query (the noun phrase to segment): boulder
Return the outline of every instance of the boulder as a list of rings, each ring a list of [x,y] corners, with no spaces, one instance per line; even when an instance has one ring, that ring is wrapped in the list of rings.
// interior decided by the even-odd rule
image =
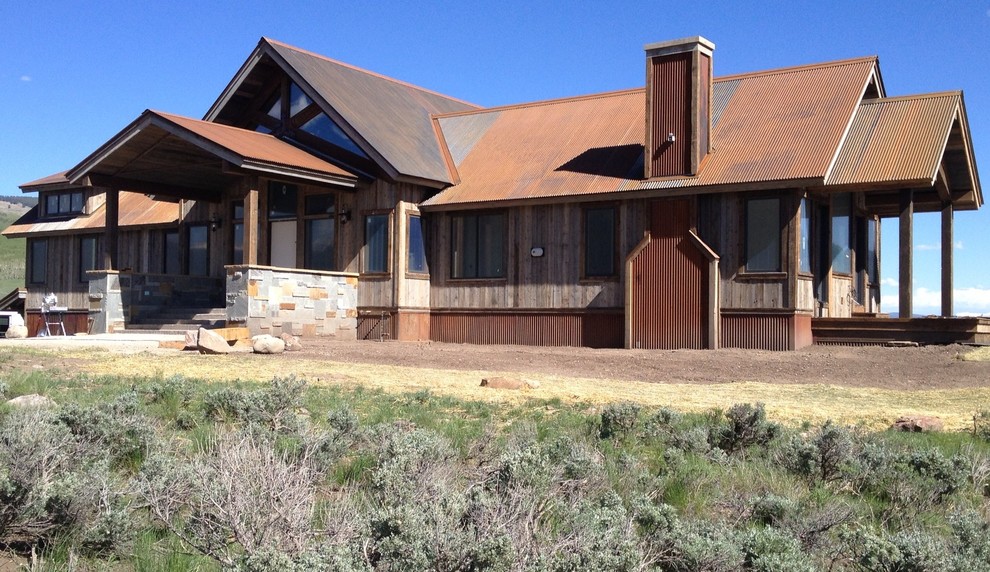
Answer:
[[[281,333],[280,339],[284,342],[285,346],[285,351],[298,351],[302,349],[302,346],[298,338],[300,337],[292,335],[288,333]]]
[[[51,399],[45,396],[37,394],[30,394],[21,396],[11,399],[6,402],[9,406],[20,408],[36,408],[55,407],[56,403]]]
[[[197,347],[200,353],[209,354],[226,354],[230,352],[230,346],[225,338],[209,330],[203,328],[199,328],[198,333],[198,340]]]
[[[184,335],[185,341],[185,349],[197,349],[199,342],[199,334],[198,330],[187,330]]]
[[[937,432],[943,430],[943,422],[940,418],[932,416],[902,416],[897,419],[892,426],[892,429],[901,431],[912,432]]]
[[[278,354],[285,351],[285,343],[282,339],[267,334],[254,337],[253,350],[255,353],[268,354]]]
[[[5,333],[5,337],[9,339],[20,339],[28,337],[28,330],[26,326],[22,325],[10,325]]]
[[[480,386],[495,389],[501,389],[518,390],[528,386],[523,380],[517,378],[495,377],[482,379]]]

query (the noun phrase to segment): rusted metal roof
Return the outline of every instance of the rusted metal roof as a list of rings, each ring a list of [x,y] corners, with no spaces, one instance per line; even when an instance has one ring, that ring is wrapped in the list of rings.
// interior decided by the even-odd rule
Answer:
[[[394,176],[406,176],[445,183],[454,181],[445,162],[443,152],[432,122],[432,115],[478,109],[475,105],[349,65],[263,37],[256,51],[206,115],[206,119],[211,121],[223,116],[225,105],[264,54],[271,56],[290,72],[290,77],[297,77],[303,89],[315,100],[352,140]]]
[[[73,186],[66,177],[66,171],[62,171],[21,185],[22,192],[35,192],[41,190],[55,190],[60,188]]]
[[[105,204],[96,208],[95,213],[49,219],[38,218],[39,206],[35,206],[3,231],[1,235],[9,237],[39,236],[103,231],[106,223],[106,212]],[[179,222],[180,203],[153,199],[143,194],[123,191],[119,193],[119,225],[121,229],[140,227],[173,226]]]
[[[978,208],[982,202],[966,121],[962,92],[951,92],[866,100],[861,103],[827,182],[828,186],[882,184],[906,187],[932,187],[941,168],[947,169],[947,182],[953,195],[953,203],[958,208]]]
[[[87,175],[100,175],[186,188],[217,191],[231,178],[223,167],[223,161],[243,169],[352,186],[358,178],[353,174],[271,135],[161,112],[148,110],[65,175],[70,182],[77,182]]]
[[[699,176],[642,180],[645,92],[638,90],[561,100],[438,117],[439,122],[461,182],[427,201],[424,206],[452,206],[497,201],[590,195],[627,191],[722,187],[755,183],[784,185],[798,181],[824,181],[866,87],[875,72],[877,60],[871,57],[719,78],[713,86],[712,152],[704,159]],[[497,112],[494,121],[478,121],[478,117]]]

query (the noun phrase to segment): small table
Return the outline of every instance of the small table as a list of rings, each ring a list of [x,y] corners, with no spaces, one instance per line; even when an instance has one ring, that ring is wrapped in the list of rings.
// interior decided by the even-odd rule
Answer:
[[[39,335],[49,336],[58,335],[66,336],[67,334],[64,325],[64,317],[69,308],[65,307],[53,306],[42,312],[44,326],[43,333],[39,333]]]

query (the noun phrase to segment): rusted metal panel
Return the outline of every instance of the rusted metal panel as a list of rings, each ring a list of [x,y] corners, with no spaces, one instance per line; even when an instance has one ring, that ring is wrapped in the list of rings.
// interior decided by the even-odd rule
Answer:
[[[712,61],[709,55],[702,53],[699,56],[699,87],[700,95],[698,103],[699,107],[699,130],[698,137],[699,141],[700,153],[699,160],[703,159],[706,154],[710,152],[711,112],[711,107],[712,87],[711,83],[712,77]]]
[[[734,314],[722,313],[722,333],[721,346],[728,348],[761,349],[783,351],[795,349],[795,345],[792,339],[792,332],[794,328],[794,316],[785,314]]]
[[[706,318],[708,287],[706,278],[708,262],[689,240],[690,218],[690,202],[686,200],[655,201],[652,207],[651,241],[631,261],[631,344],[633,348],[653,349],[704,348],[707,342]]]
[[[106,219],[106,207],[104,203],[92,215],[78,215],[71,218],[48,221],[39,218],[37,205],[1,233],[8,237],[56,235],[89,231],[95,232],[104,230]],[[119,228],[126,228],[175,225],[179,219],[179,204],[175,202],[157,201],[141,193],[119,192]]]
[[[934,179],[954,120],[962,103],[961,92],[878,99],[865,101],[859,106],[847,137],[829,177],[828,184],[836,185],[902,181],[909,183],[926,182],[930,184]]]
[[[650,130],[648,138],[652,145],[647,156],[649,166],[647,177],[659,177],[685,175],[690,172],[691,106],[691,51],[651,59],[650,81],[648,86],[649,116],[647,125]]]
[[[797,180],[824,181],[858,105],[865,86],[876,66],[876,59],[872,57],[718,78],[713,85],[711,150],[697,176],[676,176],[642,181],[646,89],[527,104],[439,118],[447,144],[469,152],[455,165],[462,181],[425,202],[424,207],[466,205],[507,200],[546,199],[562,196],[604,195],[626,191],[680,189],[726,185],[789,183]],[[476,115],[497,112],[499,117],[457,134],[452,126]]]
[[[603,347],[622,347],[622,314],[597,312],[577,313],[507,312],[432,312],[430,319],[430,336],[433,341],[452,343],[495,344],[511,344],[541,346]]]

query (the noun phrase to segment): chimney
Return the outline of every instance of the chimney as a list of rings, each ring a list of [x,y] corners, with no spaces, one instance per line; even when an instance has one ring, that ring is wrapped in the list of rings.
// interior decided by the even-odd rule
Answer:
[[[712,55],[715,45],[701,36],[646,45],[646,127],[644,169],[645,178],[694,175],[698,174],[702,160],[710,151],[712,81]]]

